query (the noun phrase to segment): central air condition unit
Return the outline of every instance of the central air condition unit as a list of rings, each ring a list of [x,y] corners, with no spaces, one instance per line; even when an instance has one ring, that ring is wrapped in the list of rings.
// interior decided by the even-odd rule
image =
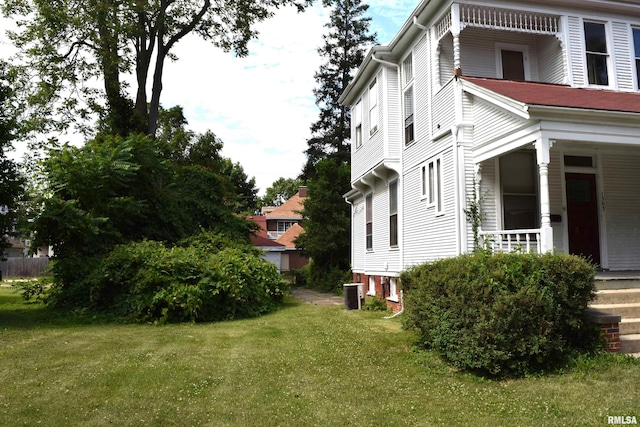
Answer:
[[[350,310],[361,309],[365,297],[364,284],[362,283],[350,283],[343,285],[344,294],[345,302],[345,309]]]

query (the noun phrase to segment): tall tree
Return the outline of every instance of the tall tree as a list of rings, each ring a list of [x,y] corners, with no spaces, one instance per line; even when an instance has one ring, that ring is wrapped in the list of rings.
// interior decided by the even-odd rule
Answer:
[[[329,23],[325,25],[330,31],[323,36],[324,45],[318,49],[319,55],[326,60],[314,76],[318,86],[314,91],[316,102],[320,110],[319,119],[311,125],[312,138],[308,140],[307,161],[301,176],[306,179],[314,177],[316,164],[322,159],[332,157],[345,164],[350,163],[350,111],[348,107],[340,104],[339,98],[351,80],[355,69],[363,62],[366,47],[376,42],[376,35],[369,32],[370,17],[364,16],[369,6],[357,0],[323,0],[324,7],[332,7]]]
[[[7,151],[12,150],[12,141],[15,137],[15,131],[17,127],[17,118],[13,103],[13,83],[15,79],[14,71],[10,69],[6,63],[0,61],[0,257],[1,259],[5,249],[10,246],[6,238],[7,234],[11,233],[16,220],[17,207],[19,199],[22,194],[24,181],[21,177],[15,162],[7,157]]]
[[[311,266],[311,285],[326,289],[334,289],[341,284],[349,267],[350,217],[348,206],[341,196],[350,189],[350,110],[339,102],[340,96],[351,80],[355,69],[363,62],[366,47],[375,42],[376,35],[369,33],[370,18],[364,16],[369,7],[358,0],[323,0],[324,5],[333,7],[328,27],[330,32],[324,36],[325,45],[317,51],[326,61],[315,75],[318,86],[314,91],[320,111],[319,119],[311,127],[313,137],[308,141],[307,160],[301,175],[307,182],[309,198],[304,203],[305,232],[295,244],[313,259]]]
[[[40,131],[50,129],[51,123],[45,120],[53,115],[70,121],[97,111],[102,113],[102,124],[106,133],[125,136],[132,132],[142,131],[154,136],[157,128],[164,67],[167,59],[175,58],[172,51],[177,43],[190,33],[196,34],[219,48],[245,57],[248,53],[248,42],[258,35],[254,25],[272,16],[276,8],[290,4],[301,10],[312,0],[70,0],[62,1],[40,0],[4,0],[3,11],[9,17],[23,17],[17,21],[22,30],[11,34],[12,41],[22,50],[23,58],[35,72],[39,83],[30,99],[38,104],[39,120],[35,124]],[[123,72],[134,74],[136,79],[135,102],[129,98],[122,76]],[[95,78],[103,82],[103,90],[98,92],[86,83]],[[101,106],[99,100],[104,94],[107,105]],[[56,127],[64,127],[65,120],[55,122]],[[151,88],[150,97],[147,92],[149,79]]]

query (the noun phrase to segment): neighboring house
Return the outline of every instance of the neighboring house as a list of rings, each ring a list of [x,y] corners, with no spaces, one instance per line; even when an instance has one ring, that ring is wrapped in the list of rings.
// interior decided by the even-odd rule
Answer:
[[[399,299],[399,273],[414,264],[473,251],[472,229],[464,214],[476,184],[484,217],[480,233],[495,250],[508,250],[520,246],[526,250],[582,254],[590,257],[604,269],[640,271],[640,2],[547,0],[479,2],[422,0],[390,44],[372,48],[340,100],[352,108],[352,190],[344,196],[352,206],[352,264],[355,282],[364,282],[368,293],[386,297],[392,307]]]
[[[303,232],[301,211],[303,210],[303,203],[307,196],[307,187],[299,187],[299,191],[278,207],[264,207],[260,216],[247,217],[261,226],[261,230],[256,236],[252,237],[252,244],[265,251],[265,258],[278,266],[279,271],[284,272],[303,267],[308,263],[308,259],[300,254],[300,250],[295,247],[294,240]]]

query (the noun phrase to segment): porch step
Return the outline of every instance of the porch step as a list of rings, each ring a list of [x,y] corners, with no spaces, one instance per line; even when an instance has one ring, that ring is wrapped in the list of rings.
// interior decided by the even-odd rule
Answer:
[[[619,324],[620,335],[640,334],[640,318],[626,318],[621,320]]]
[[[623,353],[640,353],[640,334],[633,334],[629,335],[620,335],[620,351]]]
[[[612,304],[631,303],[635,303],[640,302],[640,288],[630,288],[628,289],[612,289],[600,290],[596,292],[596,299],[594,303],[599,305],[604,304]]]
[[[630,318],[640,318],[640,302],[638,303],[630,303],[608,304],[593,304],[589,306],[597,310],[621,316],[623,319]]]

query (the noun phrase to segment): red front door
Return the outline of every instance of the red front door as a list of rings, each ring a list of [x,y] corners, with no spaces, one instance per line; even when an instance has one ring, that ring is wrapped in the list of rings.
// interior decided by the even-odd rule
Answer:
[[[596,182],[596,174],[566,173],[567,211],[567,215],[569,242],[569,252],[573,254],[585,256],[600,266],[600,250]]]

